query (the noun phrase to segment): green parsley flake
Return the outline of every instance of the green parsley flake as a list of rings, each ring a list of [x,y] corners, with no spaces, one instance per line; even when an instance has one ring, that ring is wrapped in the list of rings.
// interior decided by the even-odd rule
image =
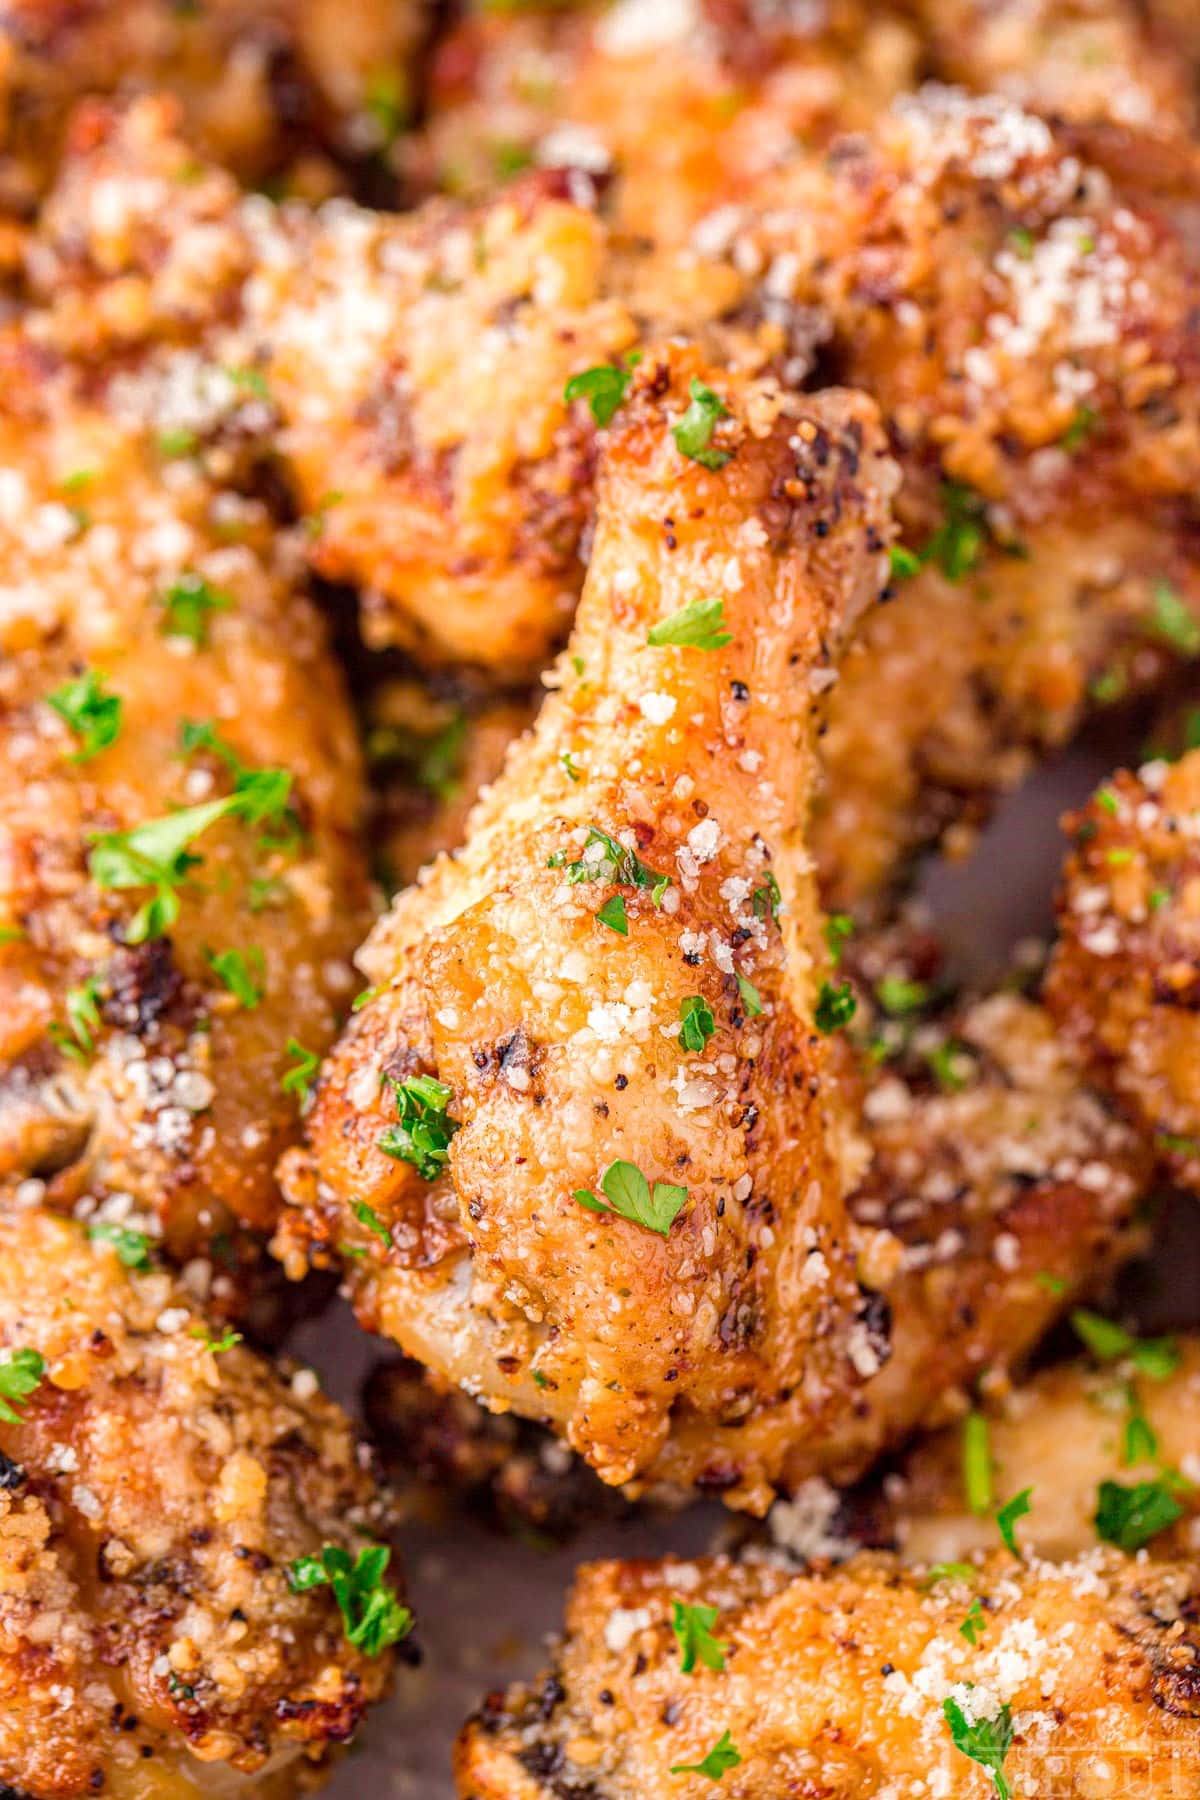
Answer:
[[[929,1002],[930,990],[927,983],[896,976],[886,976],[876,984],[875,993],[884,1010],[894,1017],[903,1017],[919,1010]]]
[[[893,544],[889,551],[890,571],[891,579],[898,582],[910,579],[919,573],[923,565],[920,555],[903,545]]]
[[[302,1112],[306,1109],[311,1098],[313,1084],[320,1065],[320,1056],[308,1050],[294,1037],[288,1037],[286,1048],[287,1054],[295,1059],[294,1066],[286,1071],[280,1081],[280,1088],[283,1093],[294,1096]]]
[[[1154,633],[1182,655],[1192,657],[1200,653],[1200,625],[1181,596],[1166,581],[1159,581],[1154,590],[1151,626]]]
[[[993,1718],[969,1721],[958,1701],[949,1695],[943,1702],[943,1712],[950,1729],[952,1741],[956,1749],[990,1773],[999,1800],[1010,1800],[1010,1787],[1003,1773],[1003,1765],[1013,1742],[1013,1727],[1010,1707],[1005,1703]]]
[[[965,1496],[970,1510],[978,1515],[985,1515],[991,1511],[994,1503],[989,1425],[987,1419],[977,1411],[970,1411],[963,1420],[962,1449],[962,1467]]]
[[[705,651],[719,650],[732,641],[732,634],[725,628],[724,601],[719,599],[698,599],[689,603],[650,628],[647,635],[647,644],[653,647],[673,646],[694,648]]]
[[[214,613],[230,609],[233,604],[231,596],[213,585],[200,575],[189,572],[181,575],[166,591],[162,599],[164,610],[163,631],[165,635],[190,640],[198,649],[207,643],[209,617]]]
[[[103,991],[101,984],[93,978],[68,990],[64,1000],[68,1023],[65,1027],[57,1023],[51,1024],[48,1034],[63,1054],[76,1061],[83,1062],[89,1059],[94,1051],[95,1035],[101,1027],[100,998]]]
[[[114,743],[121,730],[122,702],[119,696],[104,690],[102,674],[88,669],[83,674],[57,688],[47,696],[47,702],[80,742],[70,761],[81,764],[91,760]]]
[[[1137,1552],[1156,1535],[1176,1522],[1185,1510],[1171,1490],[1172,1485],[1164,1475],[1158,1478],[1126,1486],[1109,1480],[1102,1481],[1098,1490],[1094,1523],[1099,1536],[1129,1554]]]
[[[569,405],[578,399],[586,400],[596,426],[605,427],[609,424],[624,400],[635,368],[641,359],[640,354],[635,352],[628,357],[624,368],[608,364],[593,366],[576,374],[568,381],[564,390],[564,402]]]
[[[743,1006],[748,1017],[756,1017],[762,1015],[764,1008],[758,988],[744,976],[738,975],[736,978],[739,995]]]
[[[201,1342],[203,1348],[212,1355],[224,1354],[243,1341],[243,1335],[234,1329],[226,1330],[220,1338],[213,1338],[204,1326],[190,1328],[189,1336]]]
[[[158,454],[166,460],[176,459],[191,456],[199,447],[199,439],[196,433],[187,428],[178,427],[165,429],[159,433],[155,441]]]
[[[391,1249],[391,1239],[389,1230],[371,1206],[365,1201],[354,1202],[353,1209],[356,1217],[363,1226],[381,1240],[386,1249]]]
[[[16,1405],[30,1396],[40,1384],[45,1372],[45,1362],[40,1353],[30,1348],[22,1348],[6,1353],[0,1361],[0,1420],[15,1425],[22,1423],[22,1416]]]
[[[146,1234],[111,1222],[99,1222],[89,1225],[88,1234],[91,1241],[105,1243],[112,1247],[123,1266],[136,1271],[143,1271],[151,1268],[150,1242]]]
[[[1117,1324],[1085,1309],[1077,1308],[1070,1313],[1070,1321],[1076,1333],[1094,1358],[1102,1363],[1128,1359],[1137,1371],[1151,1380],[1164,1381],[1176,1371],[1180,1360],[1178,1343],[1171,1337],[1139,1339]]]
[[[853,1018],[857,1009],[857,1002],[849,983],[836,986],[825,980],[821,985],[814,1016],[817,1029],[824,1035],[829,1035],[847,1025]]]
[[[948,580],[956,583],[973,570],[982,559],[987,541],[986,507],[982,496],[963,484],[945,483],[942,490],[945,520],[918,555],[921,564],[935,563]]]
[[[360,1550],[355,1561],[340,1547],[325,1545],[319,1555],[296,1558],[288,1569],[288,1585],[299,1594],[329,1584],[341,1613],[346,1639],[368,1656],[376,1656],[409,1634],[414,1618],[384,1579],[391,1553],[387,1546],[376,1545]]]
[[[677,447],[683,455],[712,471],[717,471],[728,463],[732,453],[711,447],[713,432],[719,420],[729,416],[727,409],[717,395],[694,377],[689,386],[690,403],[684,414],[670,429]]]
[[[942,1581],[949,1580],[959,1582],[972,1581],[978,1572],[974,1565],[964,1562],[941,1562],[932,1565],[921,1584],[923,1588],[928,1589]]]
[[[967,1614],[959,1628],[960,1633],[973,1648],[986,1629],[988,1622],[983,1611],[982,1600],[977,1596],[973,1601]]]
[[[655,908],[659,907],[666,890],[671,884],[670,877],[654,870],[642,862],[636,853],[599,828],[590,827],[580,858],[568,863],[565,852],[555,852],[547,861],[547,867],[565,869],[569,884],[603,882],[640,889],[649,889]]]
[[[1027,1487],[1012,1498],[1000,1508],[996,1515],[996,1523],[1005,1545],[1013,1556],[1019,1557],[1021,1553],[1016,1538],[1014,1529],[1016,1521],[1030,1512],[1031,1506],[1032,1487]]]
[[[620,935],[627,936],[629,929],[627,912],[624,899],[620,894],[612,896],[601,905],[595,915],[598,921]]]
[[[569,751],[561,754],[559,760],[572,783],[578,783],[582,777],[582,772],[576,765],[574,753]]]
[[[693,995],[685,998],[681,1003],[679,1041],[681,1048],[690,1052],[702,1052],[708,1040],[715,1032],[715,1020],[712,1011],[701,996]]]
[[[854,932],[854,922],[848,913],[834,913],[827,917],[824,927],[824,935],[827,948],[834,967],[839,965],[844,945]]]
[[[673,1774],[692,1773],[700,1774],[715,1782],[721,1780],[726,1772],[740,1765],[742,1757],[733,1742],[730,1731],[726,1730],[717,1742],[698,1763],[689,1765],[685,1764],[671,1766],[669,1772]]]
[[[614,1213],[630,1222],[666,1237],[687,1198],[686,1188],[656,1181],[652,1190],[646,1177],[636,1165],[617,1159],[605,1171],[600,1184],[608,1204],[598,1198],[591,1190],[579,1189],[574,1192],[574,1200],[589,1210],[600,1213]]]
[[[386,1155],[413,1165],[424,1181],[435,1181],[447,1161],[450,1141],[460,1122],[449,1117],[445,1110],[453,1091],[430,1076],[418,1075],[401,1082],[392,1081],[398,1112],[398,1123],[385,1131],[378,1140],[378,1146]]]
[[[781,889],[773,872],[768,871],[763,885],[755,889],[751,896],[751,905],[755,917],[764,922],[769,919],[778,925],[782,903]]]
[[[265,991],[265,961],[262,951],[253,946],[248,955],[236,949],[229,949],[220,953],[206,952],[208,962],[224,986],[242,1006],[249,1010],[256,1008],[262,1001]]]
[[[1159,1452],[1159,1443],[1157,1435],[1143,1411],[1132,1385],[1127,1392],[1128,1413],[1122,1433],[1121,1460],[1124,1468],[1155,1460]]]
[[[672,1629],[681,1653],[681,1673],[693,1672],[698,1662],[708,1669],[719,1672],[724,1670],[729,1644],[712,1636],[711,1629],[719,1616],[717,1607],[701,1604],[690,1604],[676,1600],[673,1604]]]

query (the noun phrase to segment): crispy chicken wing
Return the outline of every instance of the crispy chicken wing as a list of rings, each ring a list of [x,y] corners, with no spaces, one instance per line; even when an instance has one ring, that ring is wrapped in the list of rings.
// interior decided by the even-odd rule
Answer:
[[[116,1800],[175,1800],[241,1791],[240,1773],[271,1797],[290,1794],[307,1769],[349,1738],[387,1684],[393,1644],[409,1621],[383,1570],[367,1565],[341,1609],[323,1572],[330,1551],[356,1563],[383,1523],[365,1454],[343,1413],[321,1396],[307,1370],[288,1378],[207,1320],[165,1273],[130,1271],[127,1242],[87,1238],[79,1225],[5,1201],[0,1222],[0,1446],[0,1778],[7,1792],[52,1800],[81,1800],[100,1791]]]
[[[785,1792],[841,1800],[932,1793],[950,1800],[984,1800],[991,1794],[1090,1796],[1108,1789],[1145,1800],[1185,1800],[1200,1776],[1200,1643],[1196,1635],[1197,1571],[1193,1560],[1144,1563],[1115,1551],[1094,1549],[1070,1563],[1018,1561],[999,1550],[958,1580],[933,1580],[882,1555],[863,1555],[828,1573],[790,1573],[766,1561],[600,1563],[583,1567],[569,1602],[565,1638],[544,1680],[491,1698],[459,1740],[458,1777],[462,1800],[632,1800],[667,1792],[688,1800],[719,1793],[733,1800],[772,1800]],[[697,1651],[694,1608],[705,1624]]]
[[[1073,842],[1059,904],[1059,940],[1049,974],[1048,998],[1067,1038],[1153,1140],[1172,1174],[1191,1188],[1200,1185],[1200,838],[1200,751],[1193,750],[1174,764],[1154,760],[1135,773],[1121,772],[1103,786],[1087,808],[1066,822]]]
[[[323,630],[264,506],[217,478],[237,466],[243,392],[226,376],[206,457],[196,437],[153,431],[138,414],[143,370],[121,366],[85,373],[43,348],[33,318],[4,335],[0,515],[0,688],[4,750],[0,771],[0,1177],[37,1179],[52,1204],[102,1212],[164,1236],[173,1255],[238,1262],[237,1228],[269,1229],[277,1202],[272,1165],[295,1132],[306,1067],[328,1044],[355,988],[349,957],[370,916],[359,842],[362,787],[353,723]]]
[[[748,1443],[754,1417],[781,1408],[816,1419],[855,1376],[850,1350],[867,1332],[863,1278],[874,1233],[848,1237],[842,1197],[855,1157],[842,1045],[813,1026],[823,955],[802,832],[812,777],[816,698],[844,624],[872,598],[882,574],[891,465],[881,454],[870,404],[846,395],[793,403],[773,389],[710,373],[692,350],[676,347],[646,357],[609,444],[589,585],[560,685],[475,815],[466,847],[399,900],[360,958],[377,989],[325,1071],[310,1123],[311,1154],[286,1165],[295,1213],[280,1230],[280,1251],[292,1260],[348,1242],[368,1252],[348,1272],[361,1316],[427,1362],[501,1404],[551,1415],[613,1482],[650,1468],[671,1439],[682,1479],[695,1478],[722,1436]],[[755,1453],[748,1448],[742,1485],[755,1483]]]
[[[247,179],[263,179],[298,157],[314,157],[321,149],[358,159],[388,146],[410,108],[411,61],[424,35],[429,9],[423,0],[357,0],[349,7],[326,0],[209,0],[194,6],[168,0],[4,0],[0,17],[0,180],[9,206],[33,200],[52,178],[66,120],[75,101],[86,95],[162,90],[180,97],[197,146]]]

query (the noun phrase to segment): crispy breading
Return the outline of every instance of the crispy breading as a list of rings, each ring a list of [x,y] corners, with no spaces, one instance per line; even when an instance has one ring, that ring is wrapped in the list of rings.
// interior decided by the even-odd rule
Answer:
[[[196,146],[247,179],[263,179],[296,162],[315,161],[323,151],[358,160],[387,147],[412,106],[411,62],[425,34],[429,9],[424,0],[357,0],[349,7],[332,0],[207,0],[193,7],[174,0],[6,0],[0,16],[0,185],[9,206],[33,200],[52,178],[69,110],[81,97],[166,90],[180,99]]]
[[[1121,771],[1105,784],[1087,807],[1065,821],[1073,843],[1058,904],[1059,938],[1049,974],[1047,996],[1066,1038],[1154,1142],[1172,1176],[1191,1188],[1200,1185],[1200,852],[1195,830],[1200,798],[1200,751],[1193,750],[1176,763],[1150,762],[1136,773]]]
[[[269,1229],[277,1202],[272,1165],[298,1128],[298,1096],[280,1090],[297,1059],[289,1039],[318,1055],[330,1041],[357,983],[349,959],[370,918],[360,839],[362,780],[353,722],[323,626],[264,505],[219,478],[240,466],[239,414],[256,402],[227,374],[206,388],[209,438],[154,436],[137,414],[142,371],[124,363],[85,373],[42,349],[32,319],[10,329],[0,343],[3,483],[0,506],[3,751],[0,767],[0,1176],[41,1180],[51,1204],[133,1212],[183,1260],[214,1249],[236,1264],[235,1228]],[[221,799],[230,804],[185,846],[128,843],[122,835]],[[143,913],[156,894],[155,854],[169,866],[180,848],[195,862],[167,872],[168,916],[153,924]],[[268,790],[262,810],[242,815],[233,796],[256,772]]]
[[[364,1451],[343,1413],[322,1397],[308,1371],[290,1377],[213,1326],[166,1273],[131,1272],[112,1243],[89,1242],[81,1226],[5,1200],[0,1218],[0,1383],[6,1399],[0,1437],[0,1782],[40,1800],[80,1800],[101,1791],[117,1800],[180,1800],[208,1792],[227,1793],[234,1770],[258,1776],[271,1797],[291,1793],[303,1770],[350,1737],[387,1684],[393,1652],[371,1655],[351,1644],[329,1585],[294,1591],[287,1574],[294,1561],[333,1546],[356,1553],[385,1524]],[[36,1380],[14,1387],[10,1372],[35,1355]]]
[[[707,369],[692,349],[674,346],[646,357],[608,441],[588,587],[559,685],[474,816],[468,843],[398,901],[359,958],[376,989],[327,1066],[309,1122],[310,1153],[284,1165],[295,1213],[280,1229],[279,1250],[293,1262],[349,1243],[368,1252],[346,1270],[360,1315],[436,1368],[500,1403],[552,1416],[614,1483],[651,1468],[674,1436],[684,1480],[700,1474],[722,1435],[739,1444],[754,1413],[790,1404],[814,1420],[856,1376],[849,1353],[869,1304],[856,1277],[875,1234],[848,1238],[842,1196],[858,1150],[847,1118],[849,1061],[838,1040],[812,1027],[823,955],[803,833],[819,695],[843,625],[872,598],[885,571],[886,497],[893,478],[869,403],[836,394],[802,402]],[[380,1148],[412,1077],[435,1077],[455,1127],[448,1153],[422,1173]],[[622,1161],[687,1205],[669,1233],[585,1209],[576,1197]],[[647,633],[701,596],[719,598],[725,623],[708,648],[649,645]],[[677,448],[671,426],[715,381],[722,399],[696,447],[712,469]],[[680,1043],[681,1007],[690,995],[712,1018],[700,1057]],[[749,1451],[737,1486],[752,1497],[762,1478]]]
[[[772,1800],[786,1792],[843,1800],[931,1791],[947,1800],[984,1800],[993,1793],[1091,1795],[1100,1781],[1140,1800],[1186,1800],[1200,1773],[1200,1643],[1196,1634],[1197,1574],[1194,1560],[1148,1564],[1100,1548],[1066,1564],[1014,1560],[1002,1551],[981,1562],[971,1582],[929,1582],[882,1555],[864,1555],[828,1573],[789,1573],[765,1561],[594,1563],[581,1570],[568,1606],[565,1640],[542,1681],[490,1698],[459,1739],[457,1773],[462,1800],[637,1800],[661,1792],[695,1800],[717,1792],[741,1800]],[[679,1605],[714,1608],[710,1634],[723,1647],[686,1673],[671,1622]],[[720,1784],[696,1768],[720,1743],[730,1747]],[[972,1644],[961,1627],[976,1596],[984,1623]],[[961,1746],[955,1743],[945,1703],[957,1708]]]

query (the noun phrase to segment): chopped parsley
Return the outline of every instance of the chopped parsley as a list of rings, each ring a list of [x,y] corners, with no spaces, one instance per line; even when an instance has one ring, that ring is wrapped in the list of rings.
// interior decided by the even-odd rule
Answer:
[[[586,400],[596,426],[605,427],[609,424],[624,400],[635,368],[640,360],[640,353],[635,352],[628,357],[624,368],[609,364],[596,365],[576,374],[568,381],[564,390],[564,400],[568,405],[578,399]]]
[[[949,581],[957,582],[974,569],[982,558],[987,541],[986,505],[981,495],[963,484],[950,482],[942,485],[944,520],[925,545],[917,552],[894,546],[891,555],[891,572],[894,579],[908,579],[930,563],[936,564]]]
[[[973,1647],[986,1629],[988,1622],[983,1611],[982,1601],[977,1595],[958,1629],[967,1642]]]
[[[924,1052],[926,1062],[938,1085],[944,1092],[953,1093],[963,1092],[975,1067],[974,1059],[968,1047],[954,1039],[947,1039]]]
[[[367,757],[372,766],[396,765],[417,785],[441,800],[447,800],[455,796],[470,724],[467,714],[459,708],[435,731],[422,733],[407,727],[384,724],[373,729],[367,739]]]
[[[647,643],[654,647],[672,646],[691,647],[706,651],[718,650],[732,641],[732,634],[725,629],[724,601],[719,599],[697,599],[689,603],[650,628],[647,635]]]
[[[778,924],[782,903],[782,896],[778,882],[773,872],[768,871],[763,884],[754,890],[751,896],[751,905],[755,917],[764,922],[769,918],[774,923]]]
[[[256,1008],[262,1001],[265,991],[265,960],[260,948],[252,947],[248,955],[237,949],[229,949],[218,953],[206,952],[207,960],[224,986],[242,1006],[249,1010]]]
[[[996,1523],[1005,1545],[1013,1556],[1019,1557],[1021,1553],[1015,1535],[1014,1529],[1016,1521],[1030,1512],[1031,1506],[1032,1487],[1027,1487],[1014,1496],[1000,1508],[996,1515]]]
[[[1128,1467],[1157,1459],[1159,1450],[1158,1437],[1145,1414],[1136,1393],[1131,1386],[1127,1393],[1128,1410],[1122,1434],[1121,1457],[1123,1466]]]
[[[710,1008],[700,995],[687,996],[681,1003],[679,1041],[682,1050],[693,1052],[702,1052],[708,1040],[715,1032],[715,1018]]]
[[[310,1100],[312,1087],[320,1064],[319,1055],[306,1049],[295,1037],[289,1037],[286,1046],[287,1054],[294,1059],[294,1066],[287,1070],[280,1079],[281,1092],[294,1096],[301,1110],[306,1108]]]
[[[574,783],[578,783],[582,777],[582,771],[576,766],[574,753],[569,751],[561,753],[559,760],[569,779]]]
[[[449,1117],[445,1110],[453,1091],[430,1076],[418,1075],[393,1084],[399,1123],[388,1128],[378,1139],[378,1147],[387,1155],[412,1165],[424,1181],[435,1181],[447,1161],[450,1141],[460,1122]]]
[[[383,67],[372,72],[366,81],[363,98],[365,110],[377,127],[383,148],[390,147],[403,129],[407,115],[405,88],[399,73],[394,69]]]
[[[886,1012],[895,1017],[903,1017],[920,1010],[930,999],[930,990],[927,983],[898,976],[885,976],[876,983],[875,991],[876,997]]]
[[[835,967],[839,966],[844,945],[853,933],[854,923],[850,915],[843,913],[834,913],[827,916],[824,927],[824,937],[831,961]]]
[[[627,911],[624,899],[620,894],[612,896],[601,905],[595,915],[598,921],[620,935],[627,936],[629,928]]]
[[[238,816],[259,823],[266,809],[277,809],[281,777],[285,802],[291,778],[285,771],[252,771],[230,796],[189,807],[121,833],[90,833],[89,871],[98,888],[113,890],[151,887],[153,896],[141,906],[125,929],[125,942],[136,944],[164,935],[177,920],[180,909],[178,888],[190,869],[201,860],[189,851],[196,839],[222,818]]]
[[[564,851],[555,852],[547,860],[547,867],[565,869],[569,884],[603,882],[640,889],[649,889],[655,908],[661,906],[662,897],[671,883],[671,878],[652,869],[642,862],[636,853],[599,828],[590,827],[580,858],[568,863]]]
[[[748,1017],[756,1017],[761,1015],[764,1009],[758,988],[745,977],[738,975],[736,979],[740,998]]]
[[[189,1336],[200,1341],[205,1350],[214,1355],[219,1355],[227,1352],[244,1340],[240,1332],[230,1329],[225,1331],[220,1338],[213,1338],[204,1326],[196,1326],[189,1331]]]
[[[1172,1483],[1165,1475],[1127,1486],[1110,1480],[1101,1481],[1098,1491],[1094,1523],[1099,1537],[1132,1555],[1152,1538],[1182,1517],[1185,1510],[1172,1491]]]
[[[164,611],[163,631],[165,635],[189,640],[197,647],[203,647],[207,641],[210,616],[215,612],[229,610],[233,603],[229,594],[215,587],[201,575],[189,572],[181,575],[166,591],[162,599]]]
[[[329,1584],[341,1613],[347,1642],[361,1649],[366,1656],[375,1656],[409,1634],[413,1623],[412,1615],[384,1579],[391,1555],[389,1547],[376,1544],[361,1550],[353,1563],[347,1550],[326,1544],[318,1555],[296,1558],[288,1569],[288,1582],[294,1593],[301,1593]]]
[[[1154,633],[1182,655],[1190,657],[1200,654],[1200,623],[1193,615],[1182,597],[1164,580],[1155,585],[1151,618],[1151,626]]]
[[[847,1025],[853,1018],[857,1009],[857,1003],[849,982],[836,986],[825,980],[821,985],[814,1016],[817,1029],[824,1035],[829,1035]]]
[[[940,1562],[931,1566],[921,1585],[927,1589],[945,1580],[960,1582],[973,1580],[977,1573],[975,1566],[965,1562]]]
[[[731,453],[710,446],[713,433],[719,420],[728,416],[728,410],[716,394],[694,377],[689,386],[690,403],[684,414],[670,429],[677,447],[683,455],[712,471],[720,470],[731,459]]]
[[[110,1222],[100,1222],[89,1225],[88,1234],[91,1241],[105,1243],[111,1246],[124,1267],[137,1271],[147,1270],[151,1267],[150,1242],[145,1233]]]
[[[116,741],[121,727],[122,701],[118,695],[104,691],[102,674],[90,668],[75,679],[60,686],[47,696],[47,703],[66,724],[80,744],[69,760],[78,764],[89,761]]]
[[[1097,791],[1095,798],[1097,803],[1109,816],[1114,817],[1119,813],[1119,800],[1117,794],[1110,788],[1104,787]]]
[[[666,1237],[674,1221],[687,1199],[687,1188],[656,1181],[652,1190],[646,1177],[636,1165],[617,1159],[605,1171],[600,1184],[608,1204],[589,1189],[574,1190],[574,1200],[589,1210],[600,1213],[614,1213],[631,1222]]]
[[[1127,1359],[1139,1373],[1152,1380],[1161,1381],[1168,1379],[1178,1367],[1180,1354],[1177,1342],[1171,1337],[1139,1339],[1115,1323],[1085,1309],[1077,1308],[1070,1314],[1070,1322],[1087,1349],[1099,1363]]]
[[[196,433],[185,427],[166,428],[159,433],[155,441],[158,454],[168,460],[190,456],[198,449],[200,441]]]
[[[961,1449],[964,1492],[970,1510],[979,1516],[991,1512],[994,1503],[989,1425],[987,1419],[977,1411],[971,1411],[964,1417]]]
[[[391,1249],[391,1238],[389,1230],[372,1207],[365,1201],[354,1202],[353,1210],[360,1223],[380,1240],[387,1249]]]
[[[713,1781],[720,1781],[726,1772],[739,1766],[743,1758],[734,1744],[730,1733],[727,1729],[717,1742],[698,1763],[690,1765],[674,1765],[669,1769],[670,1774],[698,1773]]]
[[[103,990],[100,983],[93,978],[68,990],[64,1000],[68,1023],[64,1026],[56,1022],[50,1025],[48,1035],[63,1054],[76,1061],[85,1062],[94,1052],[95,1036],[101,1025],[99,1001]]]
[[[1096,425],[1097,415],[1094,410],[1086,406],[1079,406],[1060,440],[1060,445],[1066,452],[1073,454],[1082,446]]]
[[[681,1673],[691,1673],[698,1663],[711,1670],[719,1672],[725,1669],[729,1644],[713,1636],[711,1629],[719,1617],[717,1608],[706,1604],[690,1604],[676,1600],[673,1604],[672,1629],[681,1653]]]
[[[5,1354],[0,1361],[0,1420],[13,1425],[22,1423],[22,1415],[17,1409],[18,1403],[29,1397],[41,1383],[45,1372],[45,1361],[39,1352],[30,1348],[21,1348]]]
[[[260,369],[248,366],[244,367],[226,366],[222,371],[226,377],[234,386],[244,390],[259,399],[269,402],[271,398],[270,388],[266,377]]]
[[[893,544],[889,550],[890,574],[893,581],[901,581],[910,579],[919,573],[923,565],[921,557],[916,553],[903,545]]]
[[[1003,1765],[1013,1742],[1013,1727],[1010,1707],[1004,1703],[993,1718],[969,1722],[961,1706],[951,1695],[943,1701],[943,1710],[955,1749],[990,1772],[998,1800],[1010,1800],[1010,1787],[1003,1773]]]

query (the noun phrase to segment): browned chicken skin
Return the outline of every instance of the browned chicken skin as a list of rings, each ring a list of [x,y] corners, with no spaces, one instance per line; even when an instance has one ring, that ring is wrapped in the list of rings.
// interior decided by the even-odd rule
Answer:
[[[209,1321],[166,1274],[123,1268],[129,1251],[110,1241],[89,1241],[80,1225],[6,1203],[0,1216],[0,1376],[7,1399],[0,1423],[0,1778],[7,1790],[43,1800],[82,1800],[99,1792],[119,1800],[183,1800],[240,1790],[239,1772],[273,1800],[291,1793],[332,1748],[347,1741],[388,1683],[394,1640],[408,1625],[389,1583],[381,1581],[375,1624],[364,1629],[356,1610],[344,1618],[327,1583],[297,1588],[288,1571],[332,1546],[356,1557],[385,1523],[364,1452],[344,1415],[321,1395],[307,1370],[288,1378]]]

